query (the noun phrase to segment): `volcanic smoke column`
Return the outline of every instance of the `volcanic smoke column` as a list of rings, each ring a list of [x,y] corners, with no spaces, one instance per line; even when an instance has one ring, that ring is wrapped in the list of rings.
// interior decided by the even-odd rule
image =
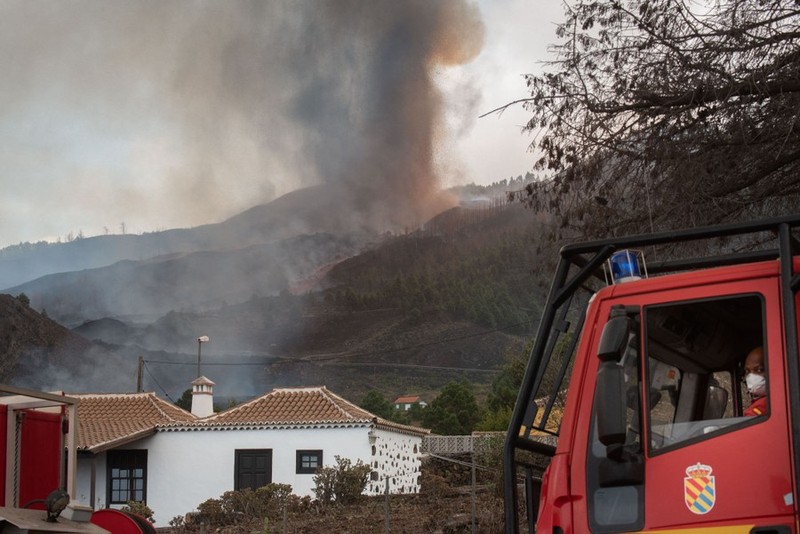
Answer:
[[[297,119],[306,125],[304,131],[315,133],[309,137],[309,153],[314,155],[319,176],[324,182],[340,187],[342,203],[349,213],[355,212],[366,218],[365,223],[373,228],[413,224],[444,208],[432,156],[442,124],[442,100],[432,78],[437,66],[463,63],[473,58],[482,47],[483,27],[476,6],[460,0],[440,1],[354,1],[328,2],[317,13],[318,18],[312,26],[313,57],[306,57],[297,65],[314,66],[294,107]]]
[[[34,182],[23,177],[33,175],[50,186],[36,189],[37,206],[61,212],[93,212],[99,220],[126,220],[134,231],[139,225],[188,226],[219,220],[303,186],[327,184],[336,190],[326,193],[354,223],[379,229],[417,223],[440,207],[433,154],[442,133],[442,100],[433,80],[436,68],[468,62],[481,50],[484,29],[477,6],[469,0],[177,0],[167,2],[79,0],[67,3],[7,0],[0,5],[0,69],[0,116],[0,133],[13,134],[7,152],[0,152],[0,168],[24,185]],[[30,147],[40,147],[47,159]]]

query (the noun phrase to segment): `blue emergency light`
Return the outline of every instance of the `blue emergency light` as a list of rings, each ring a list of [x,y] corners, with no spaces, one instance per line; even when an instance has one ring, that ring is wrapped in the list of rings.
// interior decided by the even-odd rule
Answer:
[[[644,257],[642,251],[632,250],[624,250],[613,253],[608,261],[608,267],[611,273],[611,277],[614,284],[633,280],[637,280],[642,278],[642,267],[644,264]],[[646,275],[646,266],[645,268],[645,277]]]

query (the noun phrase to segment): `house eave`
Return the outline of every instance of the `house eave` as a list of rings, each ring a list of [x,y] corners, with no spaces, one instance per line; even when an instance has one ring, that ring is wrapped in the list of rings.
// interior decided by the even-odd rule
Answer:
[[[89,446],[80,447],[79,450],[89,452],[93,454],[97,454],[111,449],[116,448],[149,436],[155,434],[156,430],[156,427],[152,427],[124,436]]]
[[[428,429],[395,423],[391,421],[376,417],[374,423],[375,427],[382,430],[397,432],[402,434],[411,435],[419,437],[425,437],[431,433],[430,429]]]
[[[216,431],[239,430],[283,430],[306,429],[337,428],[368,428],[372,422],[368,420],[360,421],[342,421],[320,422],[277,422],[273,423],[257,422],[213,423],[196,423],[186,424],[174,423],[163,425],[158,425],[156,430],[169,432],[174,431]]]

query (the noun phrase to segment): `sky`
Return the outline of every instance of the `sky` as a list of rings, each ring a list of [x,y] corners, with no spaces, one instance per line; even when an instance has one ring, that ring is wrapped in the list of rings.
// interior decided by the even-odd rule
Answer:
[[[528,114],[518,106],[484,118],[478,116],[526,95],[523,74],[540,71],[563,8],[558,0],[417,0],[376,2],[371,0],[212,1],[0,0],[0,180],[0,247],[25,242],[107,234],[140,233],[216,222],[301,187],[329,181],[363,193],[364,199],[409,197],[409,205],[431,195],[427,189],[473,182],[483,184],[521,175],[532,168],[531,136],[522,132]]]

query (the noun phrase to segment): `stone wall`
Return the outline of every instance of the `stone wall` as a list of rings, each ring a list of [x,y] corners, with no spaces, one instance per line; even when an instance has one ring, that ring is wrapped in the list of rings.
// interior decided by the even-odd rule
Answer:
[[[421,461],[421,437],[375,429],[375,442],[372,446],[372,453],[370,462],[373,472],[365,493],[372,495],[385,493],[387,478],[389,482],[389,491],[393,494],[409,494],[418,493],[420,489]]]

